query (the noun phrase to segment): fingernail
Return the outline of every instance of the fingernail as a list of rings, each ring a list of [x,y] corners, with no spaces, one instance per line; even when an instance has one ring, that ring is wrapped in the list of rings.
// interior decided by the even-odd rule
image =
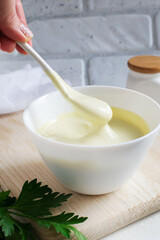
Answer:
[[[20,28],[21,32],[29,39],[31,39],[33,37],[33,33],[31,31],[26,25],[22,24],[21,23]]]

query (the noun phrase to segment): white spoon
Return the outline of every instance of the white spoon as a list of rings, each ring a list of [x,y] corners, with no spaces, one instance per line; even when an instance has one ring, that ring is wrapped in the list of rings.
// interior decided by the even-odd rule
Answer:
[[[95,98],[82,94],[79,92],[75,90],[65,83],[61,77],[53,70],[37,52],[27,43],[17,42],[17,44],[21,47],[28,53],[40,64],[44,71],[49,77],[52,81],[55,87],[59,90],[66,100],[70,102],[76,111],[77,111],[84,117],[92,121],[99,123],[104,124],[110,121],[112,117],[112,111],[110,107],[107,103]]]

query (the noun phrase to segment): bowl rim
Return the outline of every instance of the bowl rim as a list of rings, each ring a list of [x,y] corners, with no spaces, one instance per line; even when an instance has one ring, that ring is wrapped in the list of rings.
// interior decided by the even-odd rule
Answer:
[[[135,143],[138,142],[142,141],[150,136],[155,134],[160,128],[160,121],[159,123],[153,130],[141,137],[125,142],[119,143],[120,144],[101,145],[84,145],[68,143],[57,141],[53,139],[48,138],[41,135],[35,131],[32,130],[28,125],[26,119],[25,119],[30,107],[36,102],[41,101],[49,96],[50,95],[58,92],[60,91],[56,90],[46,94],[38,98],[37,98],[29,104],[27,108],[24,110],[23,115],[23,122],[28,131],[35,135],[44,141],[55,144],[60,145],[64,147],[72,148],[76,148],[95,149],[105,149],[118,147],[117,148],[124,146],[130,145]],[[88,85],[84,86],[80,86],[72,87],[77,90],[78,90],[90,88],[107,88],[120,90],[134,93],[142,96],[149,99],[152,102],[159,108],[159,112],[160,110],[160,104],[158,104],[155,100],[148,96],[142,93],[131,89],[120,87],[115,86],[95,85]]]

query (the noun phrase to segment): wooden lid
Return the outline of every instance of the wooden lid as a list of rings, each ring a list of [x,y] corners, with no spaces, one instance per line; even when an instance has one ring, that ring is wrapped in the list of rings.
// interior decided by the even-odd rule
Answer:
[[[136,56],[128,60],[128,66],[131,70],[141,73],[148,73],[150,74],[155,73],[159,73],[160,71],[160,57],[156,56],[144,55],[142,56]]]

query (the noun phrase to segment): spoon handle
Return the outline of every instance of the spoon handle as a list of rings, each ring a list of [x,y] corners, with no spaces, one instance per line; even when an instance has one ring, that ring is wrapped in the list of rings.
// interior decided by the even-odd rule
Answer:
[[[45,72],[50,70],[50,68],[51,68],[39,54],[27,43],[17,42],[17,44],[21,47],[29,54],[41,65]]]
[[[41,66],[46,74],[47,74],[54,84],[56,88],[58,88],[65,97],[66,94],[66,89],[64,89],[68,86],[67,85],[58,74],[58,73],[55,72],[46,62],[31,46],[27,43],[17,42],[17,44],[21,47],[37,61]]]

